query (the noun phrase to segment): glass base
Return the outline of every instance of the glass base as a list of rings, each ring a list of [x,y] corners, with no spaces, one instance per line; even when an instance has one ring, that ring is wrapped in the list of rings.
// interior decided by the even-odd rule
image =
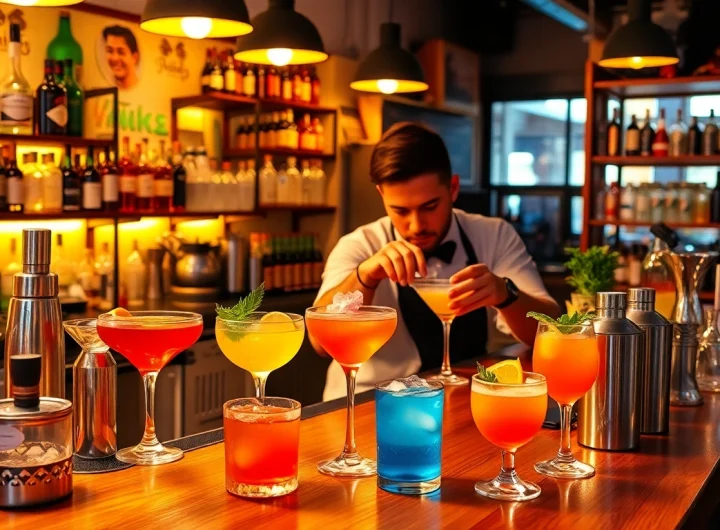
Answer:
[[[146,446],[140,444],[134,447],[126,448],[118,451],[115,456],[119,461],[131,464],[140,465],[158,465],[173,462],[183,458],[183,451],[178,448],[165,446],[159,444]]]
[[[453,374],[445,375],[441,373],[429,376],[425,380],[432,381],[437,381],[442,382],[446,386],[460,386],[469,384],[469,379],[464,377]]]
[[[359,456],[359,455],[352,457],[344,455],[340,455],[336,459],[323,461],[318,464],[318,471],[323,474],[332,476],[347,477],[364,477],[376,475],[377,466],[376,461]]]
[[[298,485],[298,478],[296,477],[287,481],[274,484],[257,485],[240,483],[226,477],[226,490],[230,493],[241,497],[258,498],[267,498],[283,496],[291,493],[297,489]]]
[[[415,482],[398,481],[384,478],[378,475],[378,487],[386,491],[393,493],[409,495],[421,495],[431,493],[439,489],[441,484],[441,477],[425,481]]]
[[[595,475],[595,468],[588,464],[578,461],[574,459],[568,462],[562,461],[557,458],[535,464],[534,469],[539,473],[543,475],[555,478],[576,479],[589,478]]]
[[[534,499],[540,495],[541,491],[540,487],[533,483],[524,481],[515,475],[512,479],[502,477],[502,475],[490,481],[478,481],[475,485],[475,491],[479,494],[483,496],[498,500],[509,501],[524,501]]]

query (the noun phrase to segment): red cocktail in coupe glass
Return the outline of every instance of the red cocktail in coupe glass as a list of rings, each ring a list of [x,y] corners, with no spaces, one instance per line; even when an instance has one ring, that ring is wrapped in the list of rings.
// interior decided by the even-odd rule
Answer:
[[[141,465],[155,465],[179,460],[183,455],[182,450],[172,447],[164,447],[158,440],[155,433],[154,412],[154,395],[156,379],[159,372],[172,358],[195,343],[201,335],[203,327],[202,316],[196,313],[173,311],[116,311],[99,315],[97,322],[97,331],[104,343],[122,355],[140,371],[145,385],[146,409],[145,431],[141,443],[137,446],[120,450],[116,455],[117,459],[124,462]]]

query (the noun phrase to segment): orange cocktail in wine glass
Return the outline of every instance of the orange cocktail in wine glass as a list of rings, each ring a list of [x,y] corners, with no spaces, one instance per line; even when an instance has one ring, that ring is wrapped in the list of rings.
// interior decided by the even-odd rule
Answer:
[[[327,306],[306,309],[305,321],[308,332],[342,367],[347,379],[347,415],[346,440],[342,453],[335,459],[321,462],[318,466],[320,472],[327,475],[357,477],[374,475],[376,471],[376,461],[360,456],[357,451],[354,435],[354,399],[356,378],[359,367],[380,349],[393,335],[397,326],[397,313],[393,308],[372,306],[361,306],[354,310],[343,312],[331,312]]]

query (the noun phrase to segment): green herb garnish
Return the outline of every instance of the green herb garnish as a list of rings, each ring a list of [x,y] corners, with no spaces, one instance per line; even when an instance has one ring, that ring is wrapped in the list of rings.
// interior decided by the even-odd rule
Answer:
[[[575,312],[571,315],[565,314],[561,315],[557,320],[545,314],[534,312],[528,312],[526,316],[554,327],[564,334],[571,334],[581,332],[585,323],[595,318],[595,314],[590,312],[583,313]]]
[[[233,321],[244,321],[248,316],[259,308],[262,302],[264,295],[264,282],[254,290],[249,293],[245,298],[241,298],[235,306],[231,307],[224,307],[216,303],[216,312],[218,316],[224,320]]]
[[[497,383],[497,376],[493,373],[487,370],[484,366],[477,362],[477,369],[479,377],[482,381],[492,383]]]
[[[610,251],[609,246],[594,246],[584,251],[574,248],[566,248],[565,252],[571,257],[564,265],[568,268],[570,275],[565,281],[580,295],[593,296],[599,292],[612,290],[614,283],[614,272],[617,267],[620,254],[615,251]]]

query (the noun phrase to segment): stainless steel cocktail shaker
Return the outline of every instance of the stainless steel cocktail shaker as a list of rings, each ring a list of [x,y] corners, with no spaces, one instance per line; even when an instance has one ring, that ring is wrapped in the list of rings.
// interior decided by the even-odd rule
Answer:
[[[51,252],[51,231],[47,229],[24,229],[23,234],[23,271],[13,277],[13,292],[9,304],[5,341],[5,378],[6,398],[13,395],[10,361],[11,357],[18,354],[36,354],[42,356],[40,387],[40,396],[65,398],[65,344],[62,323],[61,305],[58,296],[58,276],[50,272]]]
[[[599,349],[599,368],[597,380],[588,393],[580,400],[578,410],[578,443],[594,449],[611,450],[631,450],[639,447],[641,416],[641,383],[643,348],[641,329],[625,317],[626,294],[619,292],[601,292],[596,295],[596,318],[593,323]]]
[[[657,434],[669,432],[669,408],[671,361],[673,330],[673,325],[655,310],[655,290],[648,288],[629,288],[628,293],[628,307],[625,315],[643,331],[643,359],[642,384],[642,413],[640,430],[642,434]]]

